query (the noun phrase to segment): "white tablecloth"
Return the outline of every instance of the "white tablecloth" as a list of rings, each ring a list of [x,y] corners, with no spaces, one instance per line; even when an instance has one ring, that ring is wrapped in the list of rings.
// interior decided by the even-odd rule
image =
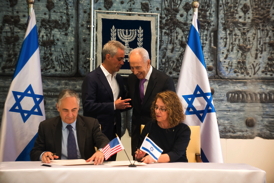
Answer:
[[[78,183],[98,182],[106,183],[110,182],[112,183],[116,182],[123,183],[140,183],[144,182],[153,183],[202,183],[264,183],[266,179],[266,173],[262,170],[246,164],[230,164],[222,163],[224,164],[210,163],[158,163],[135,167],[121,166],[95,165],[84,165],[72,166],[52,165],[51,167],[41,166],[42,162],[2,162],[0,165],[0,183],[49,183],[53,182],[62,183]]]

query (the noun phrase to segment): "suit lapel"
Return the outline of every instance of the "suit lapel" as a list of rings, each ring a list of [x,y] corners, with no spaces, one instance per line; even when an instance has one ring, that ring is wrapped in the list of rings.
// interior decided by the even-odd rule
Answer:
[[[143,106],[146,102],[148,98],[149,99],[151,95],[154,88],[155,88],[155,84],[156,85],[158,80],[157,79],[155,71],[154,73],[155,69],[153,68],[151,75],[149,79],[148,85],[146,91],[143,101]]]
[[[58,120],[53,127],[53,131],[56,131],[54,132],[55,136],[55,146],[56,152],[53,153],[56,153],[59,157],[60,158],[61,158],[61,154],[62,142],[62,125],[61,118],[58,118]]]
[[[123,98],[124,97],[122,93],[124,85],[123,84],[122,77],[121,79],[120,75],[117,74],[116,76],[116,80],[118,84],[119,88],[119,94],[118,98],[121,97]]]
[[[131,97],[133,97],[136,99],[133,101],[136,101],[134,105],[140,105],[138,106],[142,105],[140,103],[139,86],[139,83],[140,81],[134,74],[133,78],[134,78],[132,82],[133,83],[129,83],[134,86],[132,87],[133,89],[131,95],[130,93]]]
[[[112,102],[114,100],[113,98],[113,94],[110,86],[108,82],[106,77],[100,67],[100,66],[95,70],[97,70],[97,74],[99,79],[102,84],[106,89],[109,94],[108,96],[111,97]]]
[[[86,139],[85,138],[86,130],[84,122],[78,117],[77,118],[76,124],[77,138],[78,146],[81,156],[82,159],[87,158],[89,157],[84,157],[85,141]]]

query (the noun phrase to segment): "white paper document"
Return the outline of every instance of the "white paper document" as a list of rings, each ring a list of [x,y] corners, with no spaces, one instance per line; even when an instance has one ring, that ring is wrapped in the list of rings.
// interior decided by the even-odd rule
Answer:
[[[86,160],[82,159],[71,159],[69,160],[51,160],[51,163],[49,164],[54,164],[66,166],[77,165],[92,165],[95,163],[93,162],[86,162]]]

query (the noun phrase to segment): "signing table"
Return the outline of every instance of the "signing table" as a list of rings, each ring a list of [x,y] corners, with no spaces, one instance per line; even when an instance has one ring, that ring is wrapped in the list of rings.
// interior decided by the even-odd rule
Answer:
[[[121,166],[111,166],[106,163],[102,165],[87,165],[67,166],[52,164],[51,167],[44,166],[39,162],[2,162],[0,165],[0,183],[49,183],[53,182],[62,183],[73,183],[77,182],[82,183],[95,182],[106,183],[110,182],[113,183],[117,182],[134,183],[134,182],[139,183],[143,182],[154,183],[164,182],[173,183],[243,183],[264,183],[266,179],[266,172],[262,170],[246,164],[230,164],[222,163],[224,164],[210,163],[158,163],[146,165],[142,165],[135,167]]]

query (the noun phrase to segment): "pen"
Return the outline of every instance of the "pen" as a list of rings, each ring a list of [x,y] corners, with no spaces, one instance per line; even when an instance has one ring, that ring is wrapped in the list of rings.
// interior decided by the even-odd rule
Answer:
[[[45,164],[40,165],[42,166],[51,167],[51,165]]]

